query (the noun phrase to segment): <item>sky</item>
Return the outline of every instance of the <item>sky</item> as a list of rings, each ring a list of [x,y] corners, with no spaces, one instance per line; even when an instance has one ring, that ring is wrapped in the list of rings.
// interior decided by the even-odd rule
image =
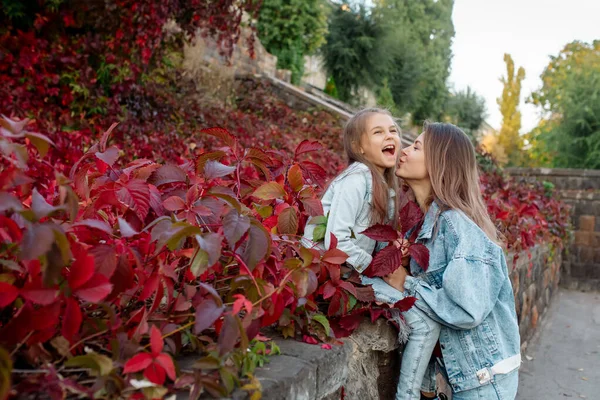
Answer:
[[[517,68],[523,65],[526,75],[522,84],[521,99],[522,127],[521,132],[525,133],[534,128],[539,120],[538,108],[530,104],[525,104],[524,100],[542,84],[540,75],[548,64],[550,55],[557,55],[566,44],[574,40],[589,42],[600,38],[600,0],[455,0],[453,12],[453,21],[456,34],[452,45],[453,55],[449,83],[456,90],[461,90],[469,86],[485,98],[488,116],[486,120],[493,128],[499,129],[501,125],[501,116],[496,100],[501,95],[503,87],[499,79],[506,74],[506,68],[503,58],[505,53],[511,54]]]

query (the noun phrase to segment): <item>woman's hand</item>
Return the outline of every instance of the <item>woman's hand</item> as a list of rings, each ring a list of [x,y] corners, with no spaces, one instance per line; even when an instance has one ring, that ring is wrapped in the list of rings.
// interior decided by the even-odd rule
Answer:
[[[389,284],[389,285],[402,292],[404,292],[404,285],[406,277],[408,274],[404,267],[401,266],[392,273],[382,278]]]

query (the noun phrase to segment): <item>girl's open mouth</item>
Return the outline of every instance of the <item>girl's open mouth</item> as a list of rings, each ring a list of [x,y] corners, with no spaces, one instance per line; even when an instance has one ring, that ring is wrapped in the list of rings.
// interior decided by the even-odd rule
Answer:
[[[392,156],[396,155],[395,154],[395,145],[391,144],[386,146],[382,149],[382,152]]]

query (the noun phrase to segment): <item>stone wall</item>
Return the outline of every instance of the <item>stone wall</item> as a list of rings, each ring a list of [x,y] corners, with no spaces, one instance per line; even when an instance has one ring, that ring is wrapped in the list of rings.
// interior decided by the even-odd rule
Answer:
[[[345,399],[352,400],[376,399],[393,400],[400,369],[401,347],[397,342],[397,330],[380,317],[374,324],[366,317],[357,330],[340,345],[328,350],[322,349],[320,345],[312,345],[289,339],[280,339],[270,334],[281,349],[281,355],[272,357],[269,363],[255,372],[262,386],[262,398],[266,400],[340,400],[343,391]],[[548,245],[538,245],[530,251],[519,254],[516,264],[511,263],[515,255],[508,254],[509,271],[513,284],[522,342],[522,352],[526,349],[528,341],[539,326],[558,288],[561,261],[560,250],[554,251]],[[444,393],[451,393],[442,378],[438,375],[438,385]],[[247,393],[238,390],[232,395],[232,399],[247,399]],[[179,360],[179,366],[184,369],[195,360]]]
[[[574,232],[573,241],[564,248],[561,285],[572,289],[600,291],[600,170],[552,169],[541,168],[537,169],[507,169],[508,173],[517,179],[546,181],[555,184],[556,195],[572,207],[572,221]]]
[[[515,264],[513,263],[514,253],[508,256],[508,266],[515,296],[515,303],[521,338],[521,347],[522,353],[526,351],[528,344],[545,315],[548,308],[557,292],[559,283],[561,278],[560,273],[562,261],[562,249],[554,248],[549,245],[537,245],[533,248],[519,254]]]

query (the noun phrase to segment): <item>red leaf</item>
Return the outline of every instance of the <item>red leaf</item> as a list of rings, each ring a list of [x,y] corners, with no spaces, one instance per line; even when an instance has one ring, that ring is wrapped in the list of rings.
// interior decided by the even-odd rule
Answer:
[[[395,303],[393,307],[398,309],[403,312],[408,310],[414,305],[418,298],[410,296],[412,297],[407,297]]]
[[[167,164],[162,166],[156,171],[152,175],[148,181],[157,187],[165,184],[177,182],[185,182],[187,178],[187,174],[179,167],[171,164]]]
[[[370,227],[364,231],[360,233],[374,240],[384,242],[388,242],[393,241],[399,238],[399,234],[395,229],[388,225],[378,224]]]
[[[324,209],[323,211],[322,203],[319,199],[313,198],[308,198],[306,199],[302,199],[301,201],[307,214],[312,217],[313,216],[320,216],[324,214]]]
[[[164,203],[162,203],[165,209],[169,211],[177,211],[185,208],[186,206],[185,202],[184,201],[181,197],[177,196],[171,196],[162,202]]]
[[[329,250],[331,250],[337,248],[338,242],[337,237],[332,233],[334,232],[330,232],[330,243]]]
[[[349,282],[345,281],[341,281],[339,284],[339,286],[343,288],[350,293],[355,297],[357,297],[357,294],[356,287]]]
[[[144,301],[148,299],[157,289],[159,284],[159,276],[157,273],[153,273],[145,282],[141,293],[138,300],[140,301]]]
[[[71,266],[68,278],[68,283],[72,290],[76,290],[77,289],[90,280],[90,279],[94,274],[94,257],[86,253],[88,252],[81,252]]]
[[[18,289],[12,285],[8,284],[4,282],[0,282],[0,307],[5,307],[10,304],[15,300],[18,295]]]
[[[155,326],[153,325],[151,329],[150,337],[151,351],[153,356],[155,357],[162,352],[164,343],[161,334],[160,330]]]
[[[251,301],[247,300],[245,296],[241,294],[236,294],[233,296],[236,300],[234,301],[232,313],[237,314],[243,309],[241,308],[245,308],[248,313],[251,313],[253,306]]]
[[[374,323],[384,312],[385,314],[385,309],[381,308],[373,309],[375,308],[369,308],[371,318],[371,322]]]
[[[250,226],[250,220],[247,216],[239,214],[233,207],[223,218],[222,222],[223,226],[223,232],[228,242],[229,246],[233,249],[237,243],[241,238],[248,230]]]
[[[408,251],[410,255],[424,271],[427,271],[429,264],[429,252],[428,248],[424,245],[419,243],[414,243],[409,246]]]
[[[208,161],[216,161],[226,156],[226,152],[220,151],[207,152],[199,155],[196,161],[196,170],[198,174],[203,174],[204,169],[205,165]]]
[[[303,335],[303,342],[314,345],[318,344],[318,340],[313,337],[308,335]]]
[[[94,262],[97,272],[109,278],[113,275],[117,266],[117,256],[114,247],[108,245],[100,244],[88,250],[90,254],[94,257]]]
[[[277,229],[280,234],[284,234],[295,235],[298,229],[298,216],[294,207],[288,207],[281,212],[278,217]]]
[[[146,368],[152,363],[153,359],[150,353],[139,353],[134,356],[129,360],[125,364],[123,372],[125,374],[137,372]]]
[[[324,168],[317,164],[313,162],[307,161],[303,161],[300,165],[307,174],[316,182],[320,184],[324,183],[324,181],[327,177],[327,172]]]
[[[79,303],[75,299],[71,298],[67,298],[66,301],[67,304],[65,310],[62,323],[62,335],[71,343],[73,343],[75,335],[78,333],[82,322],[82,315]]]
[[[171,380],[175,381],[176,379],[175,367],[172,358],[167,354],[163,353],[156,356],[156,362],[162,366]]]
[[[356,287],[356,296],[359,301],[365,302],[369,302],[376,301],[376,300],[373,288],[369,285],[369,286],[360,287]]]
[[[126,184],[122,185],[116,192],[117,199],[124,204],[137,214],[138,217],[143,221],[148,213],[149,209],[150,195],[150,191],[147,183],[138,179],[131,179]]]
[[[271,237],[268,231],[263,226],[263,225],[255,221],[251,221],[251,225],[248,232],[248,237],[243,248],[242,257],[244,261],[251,270],[253,270],[259,262],[270,254],[271,254]]]
[[[36,277],[31,283],[26,283],[20,291],[21,296],[28,300],[32,301],[34,303],[42,305],[47,305],[53,303],[57,297],[58,291],[56,288],[45,288],[43,285],[40,277]]]
[[[206,329],[213,325],[214,322],[221,316],[226,307],[217,305],[213,298],[204,299],[196,308],[195,319],[194,332],[199,335]]]
[[[336,287],[329,281],[327,281],[323,289],[323,298],[326,299],[330,298],[331,297],[335,294],[336,290]]]
[[[302,154],[308,153],[309,152],[317,151],[323,149],[323,146],[318,141],[304,140],[297,146],[297,147],[295,151],[295,155],[294,157],[296,158]]]
[[[402,251],[391,245],[386,247],[378,253],[376,255],[372,261],[372,263],[369,267],[370,272],[372,277],[380,277],[388,275],[395,271],[399,267],[402,265]]]
[[[116,146],[112,146],[109,148],[104,152],[96,152],[95,155],[96,157],[106,163],[107,165],[112,166],[116,161],[119,157],[119,150]]]
[[[275,292],[271,295],[271,304],[266,311],[264,315],[261,323],[263,327],[271,325],[278,321],[282,314],[285,307],[285,303],[282,295]]]
[[[212,127],[214,128],[209,128],[201,130],[201,133],[207,134],[215,137],[222,140],[226,145],[232,149],[236,148],[237,140],[231,133],[224,129],[219,127]]]
[[[223,324],[219,337],[218,342],[220,349],[219,353],[222,356],[232,350],[235,346],[240,335],[240,327],[237,322],[237,317],[227,314],[224,319]]]
[[[326,252],[323,256],[322,261],[324,261],[332,264],[339,265],[343,264],[347,259],[348,255],[341,250],[340,250],[336,248],[335,249],[331,249]]]
[[[77,290],[76,290],[74,294],[82,299],[91,303],[97,303],[103,300],[107,296],[109,295],[112,289],[112,285],[106,277],[102,274],[96,273],[92,278]]]
[[[423,218],[423,213],[421,209],[416,203],[412,201],[408,201],[406,205],[401,209],[399,214],[400,226],[401,232],[403,236],[411,229],[421,222]]]
[[[96,219],[84,219],[86,220],[79,221],[73,224],[73,227],[80,226],[84,226],[100,230],[110,235],[111,234],[113,233],[112,228],[104,221]]]
[[[323,344],[322,343],[321,348],[327,350],[331,350],[332,348],[333,347],[329,344]]]
[[[30,325],[32,329],[39,330],[44,330],[50,328],[54,328],[58,323],[60,312],[60,302],[56,302],[38,309],[32,312],[31,317]]]
[[[295,164],[290,167],[287,175],[288,181],[290,185],[294,192],[298,192],[303,188],[304,182],[301,169],[300,169],[299,165]]]
[[[329,305],[327,314],[328,316],[332,316],[337,314],[340,312],[341,304],[341,296],[339,292],[337,292],[332,298],[332,299]]]
[[[351,314],[345,315],[341,317],[339,322],[340,326],[346,330],[351,331],[351,332],[357,329],[360,324],[364,318],[364,309],[357,312],[352,312]]]
[[[162,366],[156,362],[153,361],[144,371],[144,375],[149,381],[159,385],[163,384],[165,380],[165,372]]]

